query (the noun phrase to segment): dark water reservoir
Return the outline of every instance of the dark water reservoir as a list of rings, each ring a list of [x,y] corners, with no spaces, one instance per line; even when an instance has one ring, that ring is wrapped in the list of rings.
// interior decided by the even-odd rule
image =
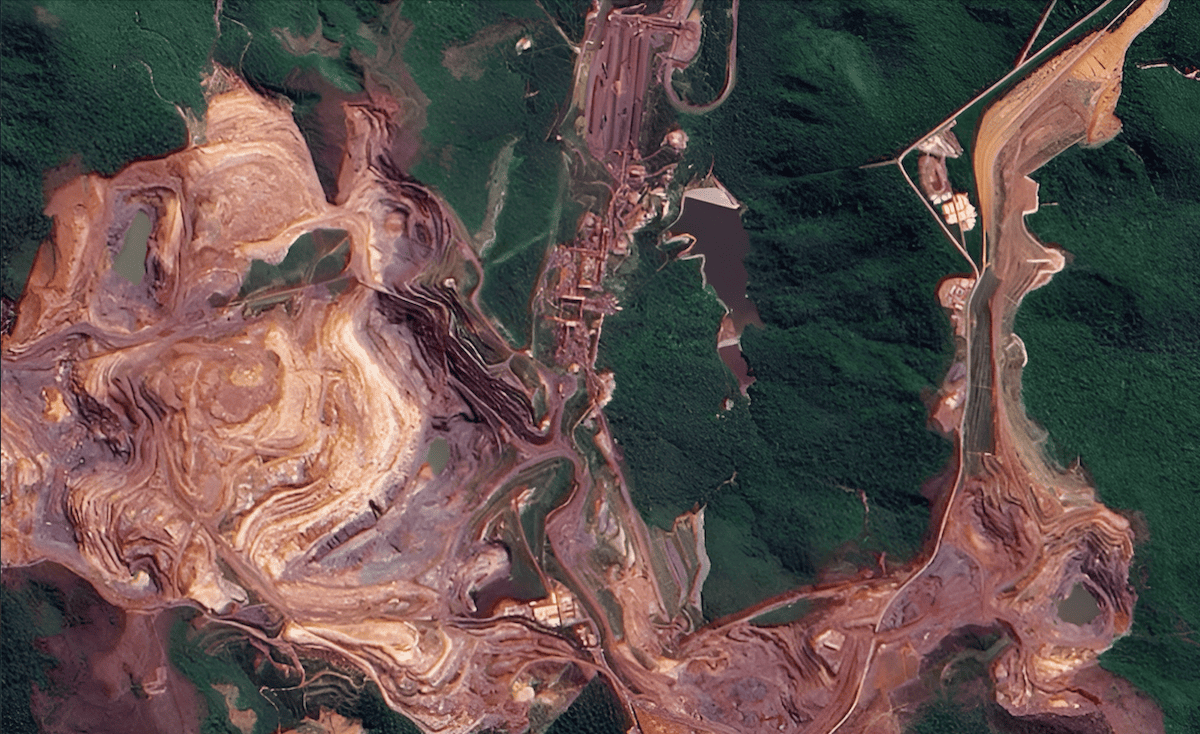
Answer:
[[[1069,596],[1058,603],[1058,617],[1066,622],[1077,625],[1085,625],[1091,622],[1100,614],[1101,610],[1094,596],[1081,583],[1076,583]]]
[[[762,324],[756,306],[746,297],[747,273],[743,261],[749,250],[749,239],[741,224],[739,211],[689,197],[685,202],[681,216],[671,228],[671,234],[690,233],[696,240],[687,256],[705,255],[704,271],[707,282],[713,286],[719,298],[730,310],[736,333],[740,334],[744,326],[749,323]]]
[[[673,235],[688,233],[696,240],[684,257],[704,256],[703,269],[707,282],[712,285],[719,298],[730,312],[728,318],[732,325],[731,331],[726,323],[717,337],[719,355],[736,377],[743,393],[753,380],[739,345],[731,341],[732,337],[740,337],[745,325],[751,323],[762,325],[756,306],[746,296],[748,276],[743,261],[749,250],[749,237],[742,227],[739,210],[688,197],[679,219],[669,231]]]

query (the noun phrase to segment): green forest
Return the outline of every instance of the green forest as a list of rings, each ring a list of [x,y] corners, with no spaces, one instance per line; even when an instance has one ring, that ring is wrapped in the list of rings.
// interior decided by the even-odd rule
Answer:
[[[412,173],[447,199],[472,237],[492,240],[483,247],[484,280],[480,300],[515,347],[531,341],[530,300],[546,250],[556,242],[573,235],[580,208],[566,198],[568,180],[563,145],[554,138],[570,99],[575,57],[559,29],[578,42],[587,1],[565,0],[541,4],[528,0],[477,1],[465,3],[404,3],[401,13],[414,27],[404,49],[404,60],[429,102],[420,156]],[[461,65],[446,64],[448,48],[460,51]],[[502,199],[489,203],[489,184],[495,180]],[[528,50],[518,51],[515,43],[524,36],[532,43]]]
[[[720,615],[843,562],[870,563],[869,551],[902,558],[915,550],[929,518],[919,485],[941,467],[950,447],[925,430],[923,393],[938,383],[949,359],[948,326],[932,292],[939,277],[964,269],[892,169],[858,171],[857,165],[891,156],[1008,70],[1044,5],[1040,2],[939,4],[879,1],[866,3],[744,3],[740,9],[738,86],[725,105],[702,117],[685,117],[692,171],[714,173],[748,207],[742,219],[751,241],[749,292],[766,326],[745,332],[742,349],[758,380],[727,414],[715,409],[722,396],[737,397],[733,379],[715,356],[714,334],[722,309],[702,286],[695,264],[645,253],[620,314],[606,322],[601,359],[617,373],[617,392],[607,411],[632,476],[635,501],[650,520],[662,526],[695,503],[706,504],[712,572],[704,590],[706,614]],[[1036,174],[1046,206],[1029,220],[1035,233],[1075,254],[1071,266],[1026,300],[1015,326],[1030,351],[1024,393],[1030,415],[1049,429],[1052,453],[1064,464],[1080,456],[1106,504],[1144,519],[1149,537],[1139,540],[1131,582],[1140,594],[1133,630],[1100,660],[1150,694],[1163,706],[1169,732],[1200,731],[1200,592],[1190,583],[1189,561],[1200,552],[1192,526],[1200,510],[1200,404],[1194,386],[1200,376],[1200,257],[1197,253],[1200,86],[1167,68],[1138,69],[1137,62],[1170,62],[1187,69],[1200,65],[1193,39],[1200,36],[1200,6],[1177,3],[1131,47],[1118,114],[1125,132],[1098,150],[1071,149]],[[697,102],[708,101],[720,85],[723,55],[714,50],[676,84]],[[986,720],[939,703],[914,731],[986,731]],[[1044,39],[1092,5],[1060,2]],[[706,29],[722,44],[724,3],[706,3]],[[846,488],[865,490],[871,510],[864,532],[862,505]]]
[[[923,210],[891,169],[858,170],[858,165],[895,153],[1005,71],[1040,9],[1032,6],[978,19],[965,7],[951,10],[949,29],[935,28],[926,8],[909,3],[744,4],[740,10],[737,84],[727,102],[709,115],[681,118],[692,140],[684,166],[701,175],[709,169],[748,207],[742,221],[751,239],[748,291],[766,326],[746,328],[741,347],[757,379],[743,400],[715,352],[715,331],[722,311],[713,296],[699,291],[700,278],[692,261],[659,266],[663,256],[644,255],[620,314],[606,321],[601,359],[617,373],[617,392],[607,411],[629,467],[638,506],[660,526],[697,502],[706,503],[712,572],[704,591],[706,613],[716,617],[793,585],[816,580],[820,569],[873,564],[876,552],[900,561],[916,552],[928,522],[928,507],[919,487],[946,463],[951,445],[926,429],[923,394],[937,386],[952,354],[947,322],[933,296],[937,280],[966,266],[938,236]],[[700,53],[708,62],[685,79],[696,102],[708,101],[723,80],[724,4],[706,5],[705,28],[716,27]],[[952,69],[923,51],[937,37],[942,52],[957,59]],[[734,397],[734,409],[718,416],[722,398]],[[866,519],[858,491],[864,492],[871,511]]]
[[[1200,219],[1200,85],[1165,67],[1127,72],[1117,113],[1125,123],[1121,136],[1097,150],[1069,149],[1036,174],[1043,201],[1058,203],[1030,217],[1030,228],[1043,240],[1059,243],[1073,255],[1070,264],[1045,287],[1029,295],[1017,316],[1016,331],[1025,341],[1030,360],[1024,375],[1024,397],[1029,415],[1048,429],[1051,452],[1064,464],[1079,457],[1107,505],[1132,515],[1143,532],[1136,547],[1131,582],[1139,595],[1132,632],[1101,657],[1103,666],[1125,677],[1160,702],[1171,732],[1200,731],[1200,595],[1192,562],[1200,553],[1195,523],[1200,514],[1200,397],[1200,252],[1196,248]]]
[[[291,98],[299,124],[314,143],[312,111],[320,98],[312,79],[296,72],[310,69],[331,91],[361,91],[362,70],[350,57],[351,48],[370,53],[370,42],[358,33],[361,23],[375,22],[381,9],[373,2],[346,3],[328,0],[231,0],[222,4],[222,33],[218,36],[211,3],[187,0],[88,2],[12,0],[0,4],[0,21],[4,29],[0,55],[0,187],[0,249],[3,295],[14,300],[20,296],[39,243],[50,233],[50,222],[44,215],[43,175],[50,168],[67,165],[74,171],[112,175],[134,160],[162,155],[182,147],[188,140],[184,113],[201,118],[206,108],[201,83],[213,60],[239,71],[257,88]],[[313,53],[302,57],[288,53],[273,30],[278,27],[303,37],[320,29],[325,39],[341,45],[342,55],[335,60]]]

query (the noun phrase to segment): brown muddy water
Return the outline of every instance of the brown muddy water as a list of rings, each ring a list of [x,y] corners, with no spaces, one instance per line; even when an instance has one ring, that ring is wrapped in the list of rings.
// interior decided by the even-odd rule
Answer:
[[[739,210],[689,198],[685,202],[681,216],[670,229],[670,235],[689,234],[696,240],[684,257],[704,256],[703,270],[707,282],[712,285],[718,297],[729,311],[728,318],[733,324],[732,334],[739,337],[747,324],[763,325],[756,307],[746,296],[748,277],[743,261],[749,250],[749,239],[741,224]],[[719,356],[735,376],[744,395],[754,379],[737,343],[725,342],[726,333],[717,336]]]
[[[124,235],[124,242],[122,250],[114,260],[113,265],[114,270],[134,285],[140,285],[145,276],[145,261],[152,224],[148,215],[143,211],[139,211]]]
[[[749,250],[749,239],[741,224],[740,211],[690,198],[685,201],[681,216],[669,230],[672,235],[688,233],[697,239],[686,256],[704,255],[705,278],[714,288],[718,296],[730,311],[736,333],[740,334],[747,323],[762,324],[755,305],[745,296],[748,277],[743,261]]]
[[[1077,625],[1085,625],[1089,623],[1100,614],[1101,610],[1095,597],[1081,584],[1076,583],[1068,597],[1058,603],[1058,617],[1066,622]]]

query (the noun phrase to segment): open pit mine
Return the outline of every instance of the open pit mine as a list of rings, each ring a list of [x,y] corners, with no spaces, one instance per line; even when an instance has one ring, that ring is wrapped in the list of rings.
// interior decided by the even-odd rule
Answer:
[[[587,149],[613,177],[613,205],[581,222],[579,241],[558,246],[540,307],[573,305],[585,315],[561,327],[553,361],[510,349],[473,297],[482,269],[460,222],[442,201],[391,159],[394,103],[344,103],[348,143],[332,201],[325,196],[288,105],[260,95],[219,67],[207,81],[208,110],[185,149],[133,164],[112,178],[84,175],[55,190],[48,209],[55,221],[2,346],[2,559],[6,568],[53,560],[90,582],[109,603],[144,616],[184,604],[232,625],[283,660],[317,656],[370,677],[389,704],[428,732],[520,731],[552,721],[594,676],[603,676],[623,704],[628,727],[641,732],[900,732],[928,667],[947,656],[964,629],[994,630],[1004,641],[988,664],[996,701],[1017,717],[1069,718],[1090,731],[1153,731],[1154,713],[1116,706],[1109,689],[1129,687],[1097,666],[1096,656],[1129,628],[1135,597],[1126,580],[1133,551],[1130,524],[1098,502],[1084,474],[1049,463],[1019,400],[1025,352],[1011,325],[1020,299],[1062,267],[1063,255],[1030,235],[1023,217],[1038,206],[1033,171],[1071,144],[1097,144],[1119,132],[1114,114],[1124,50],[1166,3],[1149,1],[1060,52],[997,100],[983,119],[972,151],[987,255],[977,276],[947,278],[938,293],[954,324],[959,350],[930,418],[957,447],[951,465],[928,485],[935,507],[925,549],[914,563],[790,592],[731,617],[704,623],[699,601],[708,568],[702,507],[679,518],[670,532],[647,528],[630,500],[602,410],[611,383],[593,370],[595,338],[605,309],[578,294],[586,263],[618,256],[670,179],[649,177],[635,159],[641,99],[696,49],[698,23],[689,3],[668,0],[656,14],[603,6],[590,14],[576,95]],[[152,222],[143,280],[134,284],[112,268],[122,234],[140,213]],[[1100,613],[1084,625],[1061,623],[1054,604],[1078,584],[1095,597]],[[751,619],[803,599],[813,610],[795,622],[763,627]],[[610,49],[636,41],[636,52],[624,58]]]

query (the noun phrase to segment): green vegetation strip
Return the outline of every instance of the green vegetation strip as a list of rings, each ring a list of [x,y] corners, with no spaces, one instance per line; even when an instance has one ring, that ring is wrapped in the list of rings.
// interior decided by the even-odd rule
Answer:
[[[1029,414],[1049,429],[1051,450],[1063,464],[1079,457],[1094,479],[1102,501],[1115,509],[1133,512],[1144,536],[1136,547],[1131,581],[1139,595],[1132,632],[1101,657],[1101,665],[1123,676],[1155,698],[1164,711],[1168,733],[1200,731],[1200,596],[1192,560],[1200,555],[1200,536],[1196,532],[1200,501],[1195,479],[1200,473],[1200,403],[1195,386],[1200,383],[1200,259],[1195,246],[1200,224],[1200,126],[1189,110],[1200,109],[1200,86],[1165,68],[1138,70],[1128,65],[1117,113],[1124,123],[1124,133],[1099,150],[1070,149],[1036,174],[1043,202],[1058,202],[1030,217],[1030,227],[1041,239],[1061,243],[1075,258],[1050,284],[1028,296],[1017,317],[1016,332],[1024,339],[1030,360],[1024,374],[1024,397]],[[1158,48],[1134,45],[1130,61],[1158,54]],[[1161,20],[1171,26],[1173,6]]]

